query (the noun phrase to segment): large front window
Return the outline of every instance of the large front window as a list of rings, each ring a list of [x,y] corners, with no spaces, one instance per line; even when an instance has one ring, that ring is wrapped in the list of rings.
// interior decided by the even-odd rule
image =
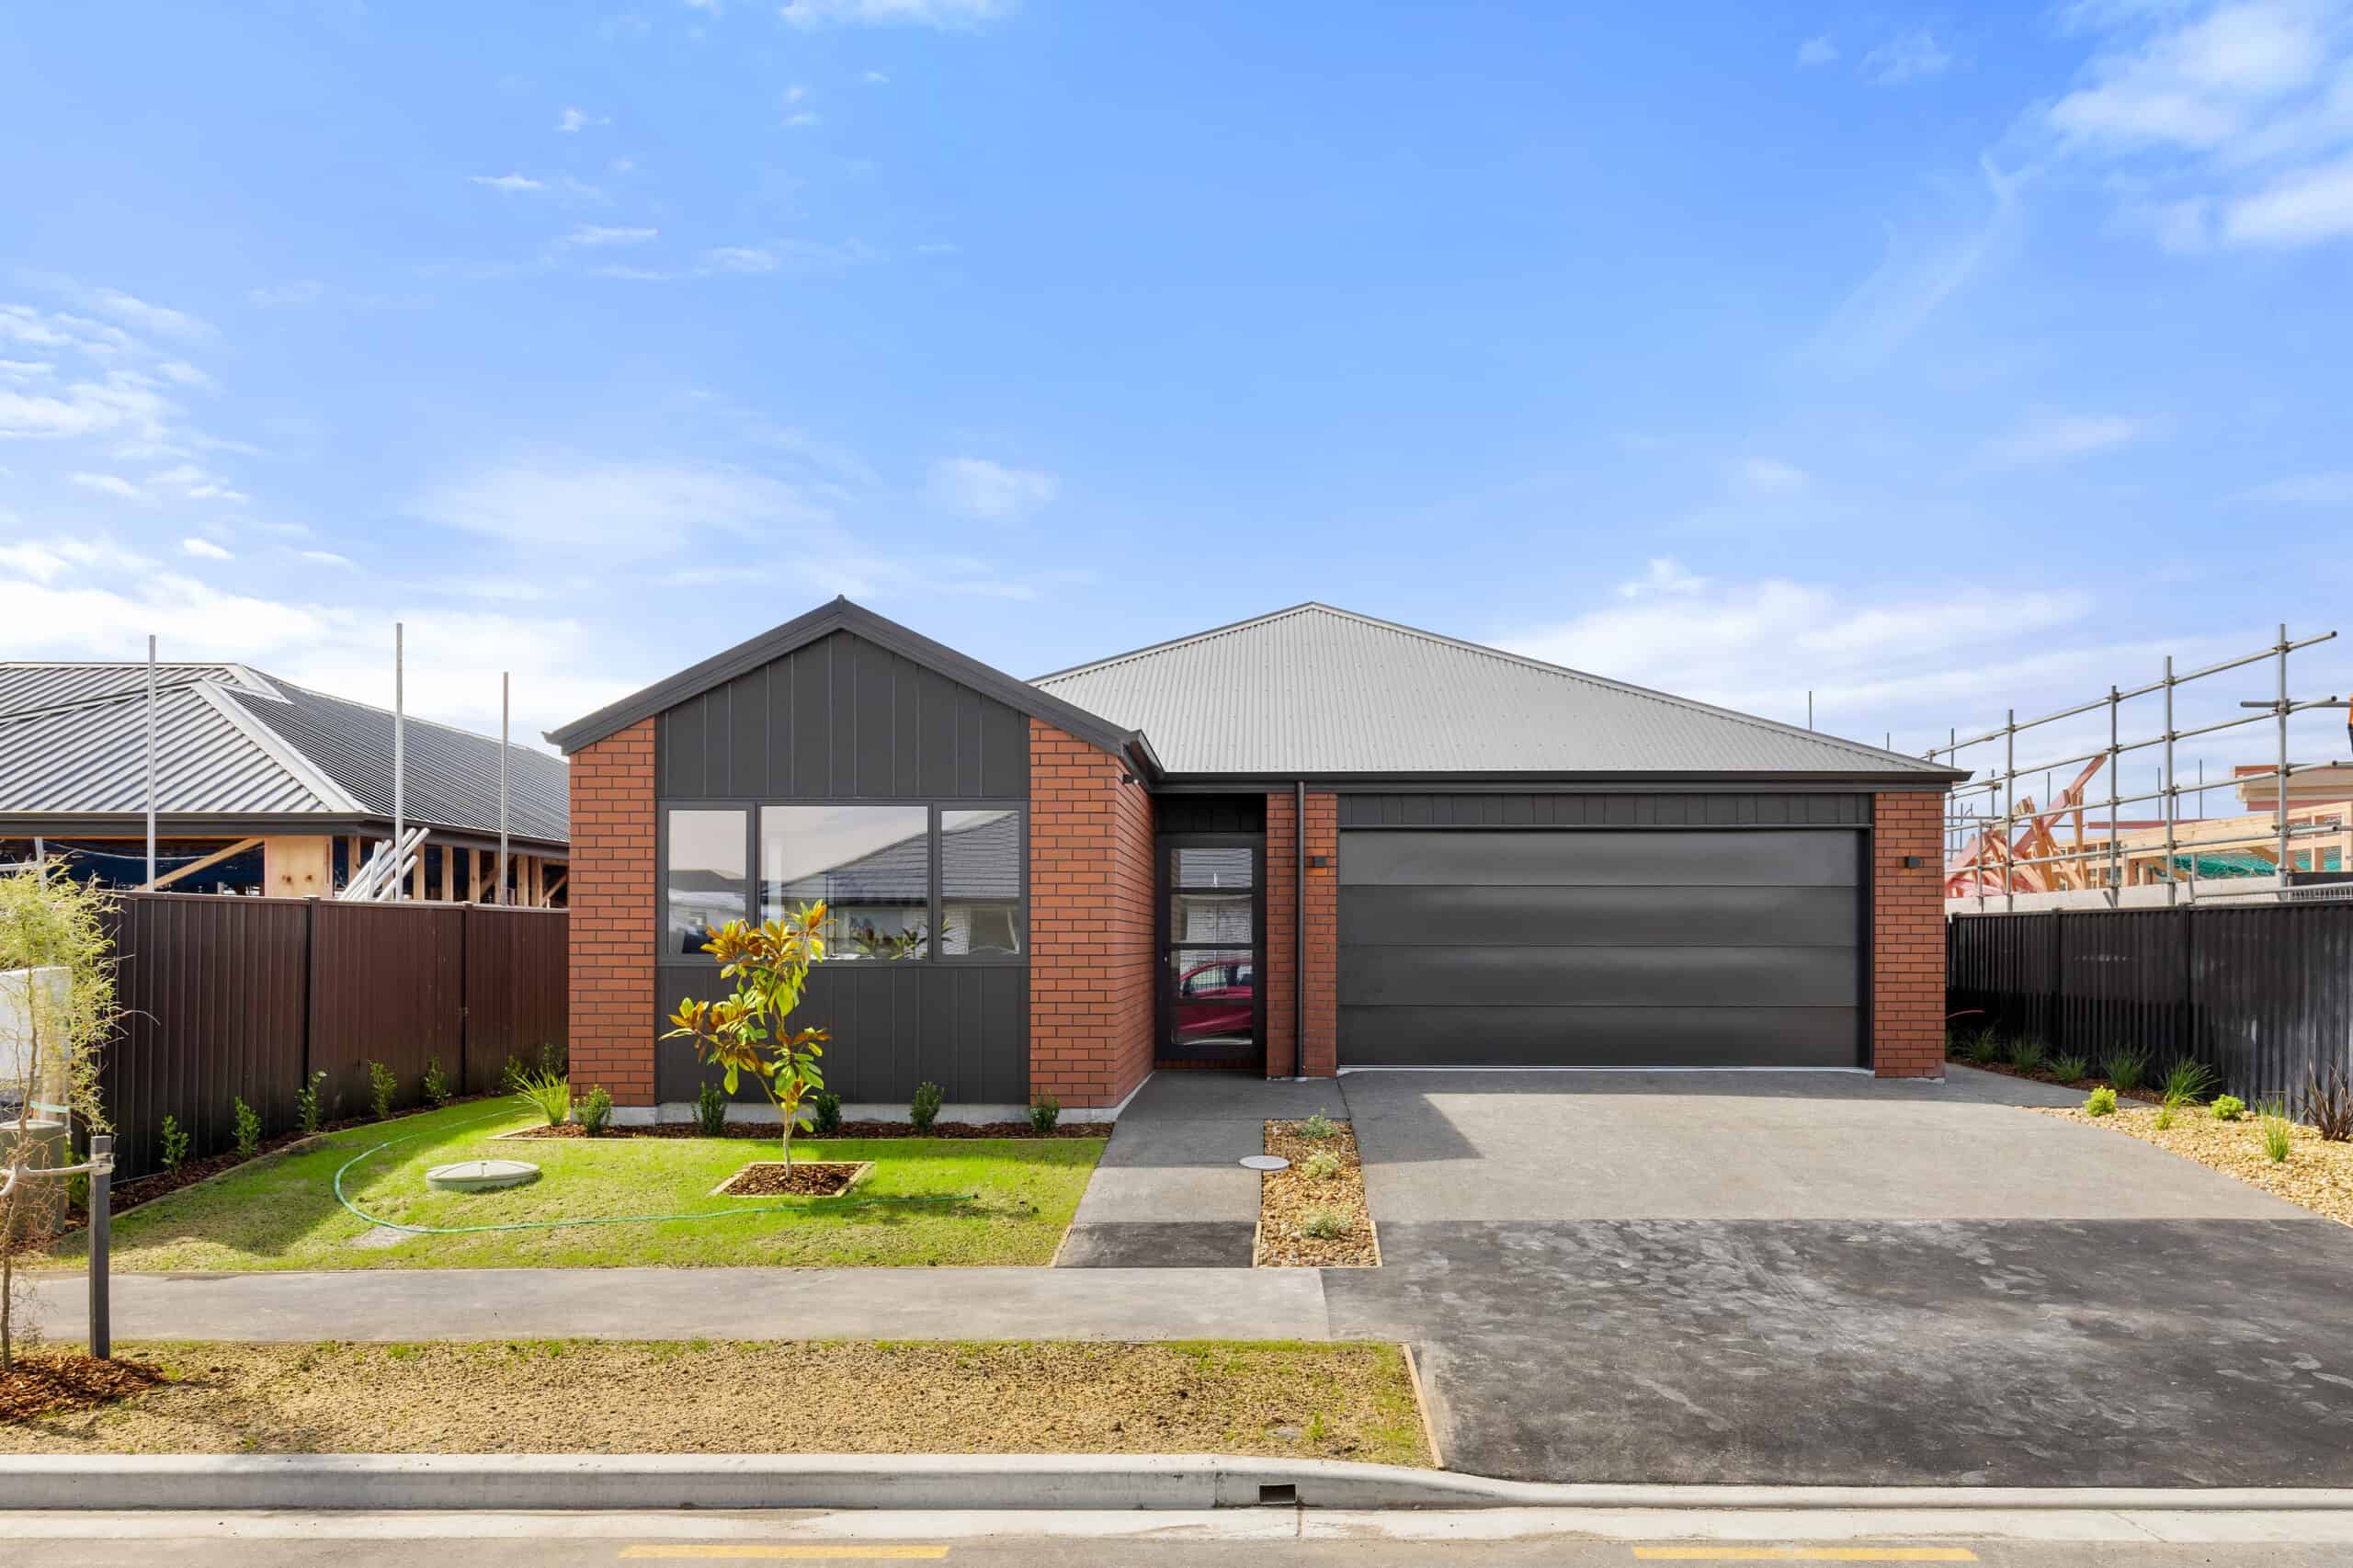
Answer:
[[[916,959],[929,956],[931,852],[929,808],[919,805],[795,805],[760,808],[760,916],[765,921],[821,900],[827,904],[827,958],[834,960]]]
[[[665,937],[668,952],[684,955],[699,954],[718,926],[745,915],[748,888],[746,858],[746,813],[741,809],[674,809],[668,812]]]
[[[941,953],[952,956],[1017,956],[1026,949],[1022,898],[1024,846],[1021,812],[1011,809],[991,810],[943,810],[940,813]]]

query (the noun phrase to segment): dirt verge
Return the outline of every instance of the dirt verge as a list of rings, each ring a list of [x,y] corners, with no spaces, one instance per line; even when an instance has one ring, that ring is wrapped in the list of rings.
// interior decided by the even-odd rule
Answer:
[[[131,1359],[102,1360],[71,1352],[21,1357],[13,1368],[0,1373],[0,1423],[16,1423],[40,1415],[90,1409],[143,1391],[164,1381],[162,1369]]]
[[[1261,1176],[1261,1207],[1253,1260],[1256,1267],[1378,1267],[1380,1259],[1377,1237],[1367,1202],[1360,1163],[1350,1121],[1330,1121],[1328,1137],[1309,1137],[1305,1121],[1268,1120],[1265,1125],[1265,1152],[1290,1160],[1290,1168]],[[1327,1176],[1313,1175],[1310,1165],[1320,1154],[1336,1162],[1337,1170]],[[1319,1235],[1306,1233],[1325,1224],[1336,1224],[1336,1233]]]
[[[2105,1128],[2147,1142],[2261,1188],[2286,1200],[2348,1225],[2353,1225],[2353,1142],[2325,1142],[2312,1127],[2298,1122],[2290,1128],[2290,1150],[2288,1160],[2273,1164],[2264,1152],[2257,1118],[2252,1110],[2238,1121],[2218,1121],[2206,1106],[2185,1106],[2176,1111],[2172,1127],[2156,1129],[2156,1110],[2125,1106],[2109,1117],[2091,1117],[2079,1108],[2037,1108],[2040,1114]]]
[[[0,1423],[0,1452],[803,1453],[1213,1453],[1430,1464],[1402,1350],[1387,1344],[1108,1344],[562,1341],[450,1345],[141,1345],[139,1356],[165,1366],[169,1381],[111,1407]]]

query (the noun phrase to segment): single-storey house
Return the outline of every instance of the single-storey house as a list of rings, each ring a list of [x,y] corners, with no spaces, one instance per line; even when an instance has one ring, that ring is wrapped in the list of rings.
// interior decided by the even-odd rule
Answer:
[[[75,875],[125,890],[147,886],[146,822],[152,755],[157,844],[155,891],[291,897],[334,896],[393,832],[395,715],[232,662],[164,662],[154,667],[152,726],[147,664],[137,661],[0,661],[0,863],[60,858]],[[421,901],[497,903],[502,749],[506,770],[507,903],[563,907],[568,847],[566,767],[546,752],[408,715],[402,731],[403,824],[426,830],[404,896]]]
[[[1943,1071],[1941,886],[1943,796],[1961,773],[1915,758],[1312,603],[1024,682],[840,598],[548,734],[571,760],[572,1054],[576,1082],[603,1084],[631,1118],[683,1114],[703,1078],[686,1042],[656,1039],[680,999],[724,990],[702,943],[711,926],[827,900],[830,948],[795,1019],[829,1028],[828,1085],[854,1104],[902,1104],[927,1079],[954,1105],[1004,1107],[1049,1094],[1076,1114],[1109,1114],[1156,1068],[1224,1066],[1287,1078],[1374,1067],[1814,1067],[1933,1077]]]

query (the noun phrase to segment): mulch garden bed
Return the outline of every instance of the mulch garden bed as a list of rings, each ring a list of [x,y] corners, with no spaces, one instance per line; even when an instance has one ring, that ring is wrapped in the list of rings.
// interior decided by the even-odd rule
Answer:
[[[17,1422],[39,1416],[89,1409],[142,1392],[165,1381],[163,1369],[136,1360],[102,1360],[72,1352],[21,1358],[12,1369],[0,1372],[0,1422]]]
[[[746,1197],[787,1196],[832,1197],[846,1191],[871,1168],[871,1162],[822,1162],[800,1161],[789,1166],[780,1162],[754,1162],[715,1189],[714,1196]]]
[[[844,1121],[836,1132],[819,1135],[804,1125],[797,1137],[834,1139],[928,1138],[952,1140],[983,1139],[1104,1138],[1111,1134],[1111,1122],[1059,1124],[1042,1135],[1025,1120],[985,1123],[938,1122],[926,1132],[918,1133],[910,1121]],[[649,1125],[609,1125],[604,1132],[593,1135],[576,1122],[536,1126],[501,1136],[511,1139],[572,1138],[699,1138],[707,1136],[697,1123],[690,1121]],[[775,1124],[729,1122],[719,1136],[775,1142],[779,1134]]]
[[[1350,1121],[1333,1121],[1331,1135],[1318,1139],[1306,1134],[1303,1121],[1270,1120],[1265,1123],[1264,1152],[1290,1160],[1289,1169],[1262,1175],[1260,1216],[1254,1249],[1255,1267],[1376,1267],[1381,1263],[1377,1238],[1367,1201],[1358,1148]],[[1311,1236],[1302,1232],[1311,1215],[1337,1215],[1342,1227],[1336,1235]],[[1318,1153],[1337,1157],[1337,1173],[1319,1180],[1304,1168]]]

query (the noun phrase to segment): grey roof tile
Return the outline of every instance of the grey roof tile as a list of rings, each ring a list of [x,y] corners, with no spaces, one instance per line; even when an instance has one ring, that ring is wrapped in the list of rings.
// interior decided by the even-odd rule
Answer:
[[[1040,677],[1034,685],[1117,724],[1142,731],[1171,773],[1310,774],[1515,773],[1577,775],[1779,774],[1921,775],[1925,783],[1948,771],[1923,760],[1313,603]]]

